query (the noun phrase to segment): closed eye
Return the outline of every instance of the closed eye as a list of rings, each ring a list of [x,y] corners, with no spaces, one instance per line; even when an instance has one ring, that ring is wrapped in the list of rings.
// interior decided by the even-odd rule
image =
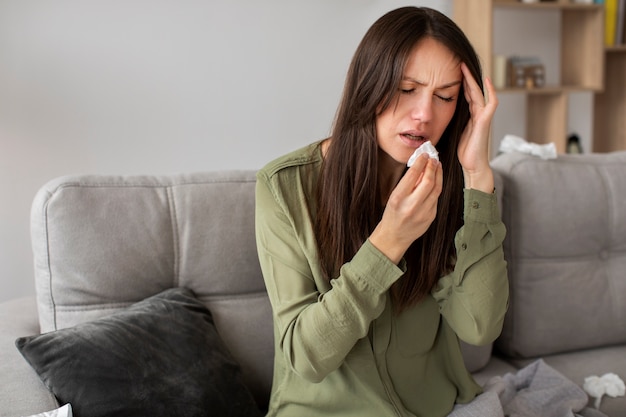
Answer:
[[[438,98],[445,102],[450,102],[454,101],[455,97],[453,96],[448,97],[444,96],[437,95]]]
[[[445,96],[437,94],[435,94],[435,98],[436,97],[444,102],[452,102],[456,99],[455,98],[454,96]],[[406,95],[414,93],[417,90],[414,88],[401,88],[400,91],[402,94],[406,94]]]

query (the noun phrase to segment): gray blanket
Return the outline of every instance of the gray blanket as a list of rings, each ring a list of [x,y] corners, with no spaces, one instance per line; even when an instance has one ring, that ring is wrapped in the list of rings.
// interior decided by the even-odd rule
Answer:
[[[484,392],[469,404],[456,406],[449,417],[593,417],[606,417],[606,415],[594,409],[587,407],[588,397],[583,389],[546,364],[543,360],[537,360],[514,374],[510,373],[493,378],[485,385]]]

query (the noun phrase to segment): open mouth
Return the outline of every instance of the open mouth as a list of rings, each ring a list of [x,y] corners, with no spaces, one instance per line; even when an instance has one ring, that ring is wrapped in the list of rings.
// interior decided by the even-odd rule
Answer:
[[[420,142],[420,143],[425,141],[429,139],[427,137],[423,135],[419,135],[407,133],[403,133],[400,135],[407,139],[414,142]]]
[[[412,140],[422,140],[425,138],[422,136],[414,135],[406,133],[405,132],[404,136]]]

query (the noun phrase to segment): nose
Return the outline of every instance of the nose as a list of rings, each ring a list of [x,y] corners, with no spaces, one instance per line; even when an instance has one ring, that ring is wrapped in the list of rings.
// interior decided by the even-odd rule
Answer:
[[[423,123],[429,122],[432,118],[432,107],[433,105],[432,100],[432,96],[429,94],[418,94],[416,96],[411,104],[411,116],[413,120],[419,121]]]

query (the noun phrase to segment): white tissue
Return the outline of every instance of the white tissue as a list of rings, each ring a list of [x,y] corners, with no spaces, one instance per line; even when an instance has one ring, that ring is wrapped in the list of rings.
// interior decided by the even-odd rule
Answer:
[[[514,135],[509,134],[504,137],[499,147],[499,151],[505,153],[515,152],[515,151],[532,155],[537,156],[543,159],[555,159],[557,156],[556,147],[554,143],[542,144],[532,143],[528,142],[522,138]]]
[[[72,409],[70,404],[68,403],[61,407],[54,410],[31,416],[33,417],[73,417],[73,414]]]
[[[594,376],[586,377],[584,381],[583,388],[590,396],[596,399],[594,405],[596,409],[598,409],[603,395],[607,395],[611,397],[624,396],[626,389],[624,381],[617,375],[613,373],[607,373],[600,377]]]
[[[438,153],[436,149],[430,141],[426,141],[416,149],[409,159],[407,163],[407,167],[411,167],[414,163],[418,156],[424,153],[428,154],[430,158],[435,158],[433,159],[439,160]]]

